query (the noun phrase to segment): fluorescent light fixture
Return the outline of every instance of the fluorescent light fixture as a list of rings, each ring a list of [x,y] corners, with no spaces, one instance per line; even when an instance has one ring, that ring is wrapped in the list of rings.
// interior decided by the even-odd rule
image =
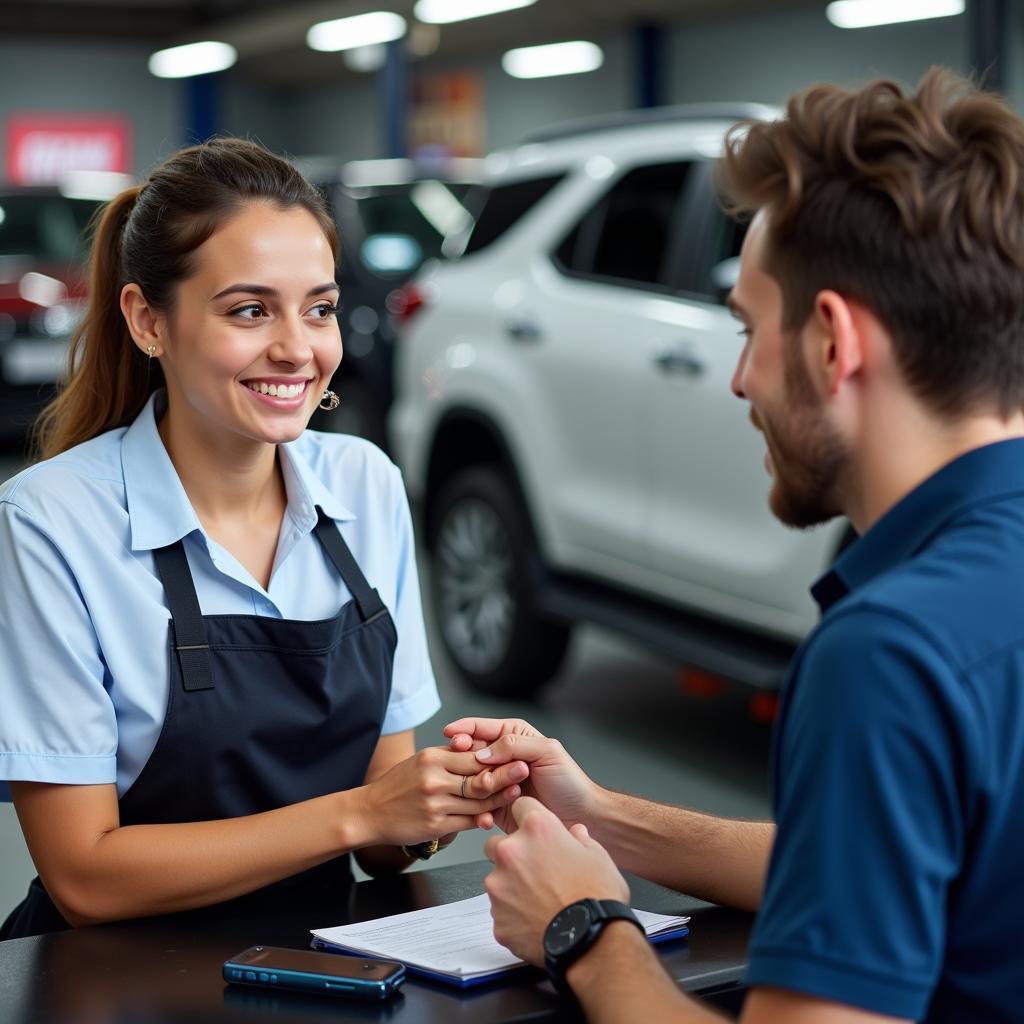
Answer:
[[[149,71],[156,77],[167,78],[180,78],[219,72],[232,66],[237,61],[237,50],[227,43],[215,41],[203,41],[175,47],[155,52],[150,56],[148,64]]]
[[[406,32],[406,20],[394,12],[379,11],[317,23],[308,30],[306,40],[309,48],[320,51],[332,52],[385,43],[402,38]]]
[[[446,24],[504,12],[531,6],[537,0],[418,0],[414,9],[415,17],[421,22],[435,24]]]
[[[583,41],[573,41],[514,49],[506,52],[502,58],[502,67],[509,75],[519,78],[538,78],[583,73],[595,70],[601,66],[604,58],[603,51],[594,43]]]
[[[851,29],[961,15],[965,9],[965,0],[836,0],[827,6],[825,14],[829,21],[837,27]]]

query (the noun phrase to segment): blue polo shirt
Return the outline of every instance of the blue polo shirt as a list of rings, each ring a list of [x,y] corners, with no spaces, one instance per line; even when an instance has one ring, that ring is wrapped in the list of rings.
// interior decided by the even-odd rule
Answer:
[[[782,698],[773,758],[774,806],[778,831],[750,954],[747,983],[792,989],[900,1018],[937,1022],[1020,1021],[1024,1013],[1024,601],[1024,440],[1009,440],[971,451],[941,469],[902,500],[844,554],[813,590],[824,616],[795,658]]]
[[[182,538],[203,615],[249,614],[282,619],[315,620],[333,617],[352,595],[313,533],[318,506],[336,523],[364,574],[390,611],[398,636],[383,734],[407,731],[429,719],[440,707],[425,636],[411,520],[400,472],[379,449],[356,437],[310,431],[277,448],[288,499],[268,587],[262,586],[235,557],[204,530],[156,429],[165,392],[159,391],[129,427],[112,430],[26,470],[0,486],[0,779],[73,784],[115,784],[121,797],[141,773],[161,733],[168,701],[167,608],[163,587],[155,571],[153,551]]]

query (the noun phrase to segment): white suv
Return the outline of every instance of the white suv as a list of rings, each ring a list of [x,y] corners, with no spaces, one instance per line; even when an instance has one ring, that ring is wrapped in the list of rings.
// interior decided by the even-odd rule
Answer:
[[[722,299],[735,278],[742,229],[722,214],[713,189],[713,167],[728,126],[743,117],[777,116],[770,107],[715,105],[583,122],[491,157],[475,224],[464,238],[448,241],[462,255],[430,267],[404,294],[390,437],[413,500],[422,508],[436,617],[448,652],[467,680],[488,693],[529,694],[558,670],[573,622],[584,619],[617,629],[696,668],[759,688],[776,687],[793,648],[816,619],[807,588],[847,539],[845,521],[804,533],[783,528],[768,511],[763,445],[729,386],[742,342]]]

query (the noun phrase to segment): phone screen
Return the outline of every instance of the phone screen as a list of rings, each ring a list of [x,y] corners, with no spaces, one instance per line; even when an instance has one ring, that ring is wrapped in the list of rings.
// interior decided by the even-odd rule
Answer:
[[[272,947],[254,947],[231,959],[234,963],[269,970],[293,971],[325,975],[331,977],[356,978],[371,982],[386,981],[397,972],[402,970],[401,965],[391,962],[372,961],[356,957],[327,953]]]

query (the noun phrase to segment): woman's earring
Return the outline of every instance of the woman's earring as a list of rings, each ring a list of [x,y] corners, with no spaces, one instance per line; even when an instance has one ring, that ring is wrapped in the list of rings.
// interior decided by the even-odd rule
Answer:
[[[157,350],[155,345],[150,344],[147,349],[148,355],[151,361],[155,355]]]
[[[318,406],[321,409],[325,411],[333,411],[338,408],[341,400],[339,396],[333,391],[327,388],[324,392]]]

